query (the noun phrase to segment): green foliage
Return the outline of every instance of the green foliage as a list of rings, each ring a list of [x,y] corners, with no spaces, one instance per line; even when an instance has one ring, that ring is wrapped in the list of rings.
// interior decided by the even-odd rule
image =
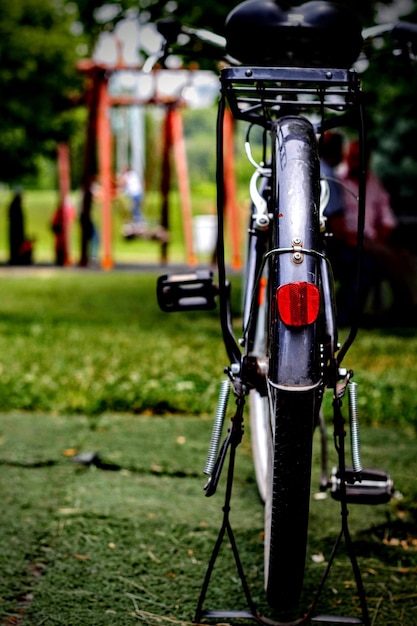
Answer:
[[[227,0],[227,2],[211,2],[207,0],[203,0],[197,3],[192,0],[182,0],[181,2],[173,3],[168,0],[161,2],[158,0],[139,0],[139,5],[140,9],[148,14],[151,21],[156,21],[161,18],[169,16],[174,17],[182,23],[208,29],[221,34],[223,33],[225,19],[230,10],[239,3],[232,0]],[[200,58],[195,60],[205,60]]]
[[[216,175],[216,167],[215,163],[216,145],[215,134],[216,130],[216,115],[217,109],[214,107],[210,109],[184,110],[184,136],[186,144],[191,185],[199,184],[203,181],[206,182],[215,181]]]
[[[398,214],[413,215],[415,212],[415,200],[417,196],[417,190],[415,173],[417,165],[417,126],[415,118],[415,111],[417,104],[417,73],[415,64],[410,62],[406,54],[394,56],[392,52],[395,44],[389,37],[383,47],[371,53],[371,64],[363,76],[364,91],[368,94],[365,101],[368,115],[368,132],[373,152],[375,168],[391,195],[393,206]]]
[[[90,55],[100,32],[113,30],[118,21],[127,15],[134,16],[143,23],[171,15],[187,24],[209,28],[221,34],[227,13],[238,3],[201,2],[197,3],[186,0],[177,3],[167,2],[122,0],[110,4],[102,0],[70,2],[66,0],[38,2],[34,0],[17,0],[12,5],[0,8],[0,86],[6,95],[0,104],[0,154],[2,165],[1,181],[9,183],[17,182],[46,188],[55,182],[56,173],[53,164],[57,141],[69,141],[71,145],[73,179],[76,184],[80,180],[84,146],[85,112],[73,107],[80,102],[82,92],[81,77],[74,66],[80,54]],[[378,53],[375,64],[364,76],[364,86],[369,95],[370,136],[374,139],[376,168],[392,195],[395,208],[400,213],[411,215],[417,191],[414,173],[417,161],[415,116],[416,72],[397,59]],[[194,156],[190,162],[191,175],[197,177],[203,173],[213,181],[214,166],[214,135],[211,124],[211,115],[207,115],[207,122],[198,127],[191,123],[187,139]],[[372,23],[377,3],[348,2],[357,11],[365,26]],[[194,57],[202,63],[205,52],[198,48]],[[103,5],[114,9],[111,17],[104,17]],[[239,180],[245,171],[237,162],[237,173]],[[387,50],[393,42],[387,41]],[[415,19],[412,12],[408,18]],[[395,4],[387,1],[383,5]]]
[[[57,2],[49,0],[40,3],[36,0],[17,0],[0,9],[0,85],[3,93],[8,95],[0,101],[0,157],[2,164],[1,180],[11,182],[19,179],[23,173],[34,171],[38,154],[42,152],[50,156],[56,150],[56,142],[67,140],[73,129],[72,119],[61,115],[73,106],[74,93],[80,95],[80,80],[75,67],[77,38],[71,33],[72,15],[67,12],[67,4],[64,0]]]

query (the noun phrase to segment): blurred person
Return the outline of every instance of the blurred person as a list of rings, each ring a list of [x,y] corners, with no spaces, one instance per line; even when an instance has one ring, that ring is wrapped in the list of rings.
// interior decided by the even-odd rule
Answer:
[[[326,231],[329,235],[326,239],[327,252],[332,264],[333,271],[337,282],[336,299],[338,324],[343,327],[352,323],[354,317],[357,295],[360,312],[364,307],[376,273],[375,263],[367,252],[363,252],[362,261],[361,281],[358,292],[356,268],[357,264],[357,251],[356,238],[353,243],[345,238],[345,217],[347,209],[344,187],[339,173],[344,161],[344,137],[341,133],[333,132],[327,132],[320,143],[320,163],[321,175],[328,183],[330,195],[324,213],[327,223]]]
[[[325,241],[328,256],[331,261],[334,274],[337,284],[336,297],[337,319],[339,326],[346,326],[352,323],[356,300],[356,267],[357,253],[356,244],[351,245],[344,241],[344,222],[346,210],[345,196],[339,170],[344,158],[344,137],[341,133],[333,132],[328,132],[323,135],[319,145],[321,178],[326,179],[329,189],[329,199],[324,211],[324,216],[327,222],[326,229],[328,236]],[[373,279],[374,265],[368,255],[363,254],[363,267],[359,297],[359,307],[363,309]]]
[[[130,209],[131,217],[131,221],[135,224],[144,224],[144,219],[142,211],[143,187],[138,173],[134,170],[126,167],[121,178],[121,185],[126,196],[130,199],[131,205]]]
[[[63,203],[60,202],[52,218],[51,229],[54,235],[54,241],[55,263],[58,266],[62,266],[65,264],[66,256],[66,248],[65,225],[65,220]]]
[[[364,247],[362,281],[360,292],[360,305],[363,310],[369,292],[376,283],[385,278],[389,281],[393,296],[393,305],[389,315],[398,321],[411,321],[417,310],[417,284],[413,257],[403,247],[395,245],[395,237],[398,221],[391,207],[389,194],[370,167],[368,153],[366,161],[366,203],[364,233]],[[338,307],[341,324],[349,324],[352,317],[356,287],[355,264],[357,241],[359,180],[360,176],[360,146],[358,141],[351,141],[347,149],[344,162],[338,171],[343,191],[343,210],[330,212],[329,218],[334,238],[332,245],[333,253],[340,257],[337,263],[340,281],[340,288],[338,296]]]
[[[54,241],[55,263],[58,266],[62,266],[70,264],[70,252],[69,248],[70,234],[70,227],[75,215],[75,210],[70,200],[69,195],[60,199],[58,205],[50,223],[51,229],[54,235]]]
[[[23,206],[23,192],[21,188],[16,188],[8,209],[9,229],[9,265],[27,265],[32,263],[33,241],[25,238],[25,230]]]

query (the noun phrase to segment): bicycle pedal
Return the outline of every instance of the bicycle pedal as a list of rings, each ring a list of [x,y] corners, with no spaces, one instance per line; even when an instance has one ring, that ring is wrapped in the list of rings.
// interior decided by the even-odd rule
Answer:
[[[208,270],[197,270],[197,272],[159,276],[157,283],[157,298],[159,306],[164,312],[171,312],[195,310],[213,310],[216,306],[215,298],[218,293],[218,288],[213,283],[213,274]]]
[[[393,493],[393,482],[389,474],[382,470],[372,469],[362,470],[359,474],[354,472],[353,468],[347,468],[345,471],[346,502],[353,504],[365,504],[369,505],[378,504],[384,504],[390,501]],[[330,483],[331,495],[334,500],[341,501],[341,480],[339,468],[333,468]]]

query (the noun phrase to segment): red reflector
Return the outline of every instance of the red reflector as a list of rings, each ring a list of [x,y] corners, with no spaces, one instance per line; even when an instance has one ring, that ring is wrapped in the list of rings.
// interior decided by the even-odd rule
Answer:
[[[281,319],[286,325],[299,327],[311,324],[316,320],[319,312],[320,304],[320,293],[318,288],[313,284],[305,282],[297,282],[280,286],[277,290],[277,295],[276,293],[279,314]]]

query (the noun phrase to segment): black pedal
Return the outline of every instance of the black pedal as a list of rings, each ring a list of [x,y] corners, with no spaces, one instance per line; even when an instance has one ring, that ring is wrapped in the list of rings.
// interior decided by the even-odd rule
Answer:
[[[375,469],[369,469],[363,470],[359,473],[355,473],[352,468],[347,468],[345,472],[346,502],[353,504],[365,504],[369,505],[378,504],[384,504],[390,501],[393,493],[393,482],[389,474],[383,471]],[[340,473],[337,468],[333,468],[330,483],[331,495],[334,500],[341,501],[341,482]]]
[[[159,306],[164,312],[172,312],[194,310],[213,310],[216,306],[215,298],[218,293],[218,289],[213,283],[213,275],[211,271],[207,270],[197,270],[197,272],[159,276],[157,283],[157,298]]]

